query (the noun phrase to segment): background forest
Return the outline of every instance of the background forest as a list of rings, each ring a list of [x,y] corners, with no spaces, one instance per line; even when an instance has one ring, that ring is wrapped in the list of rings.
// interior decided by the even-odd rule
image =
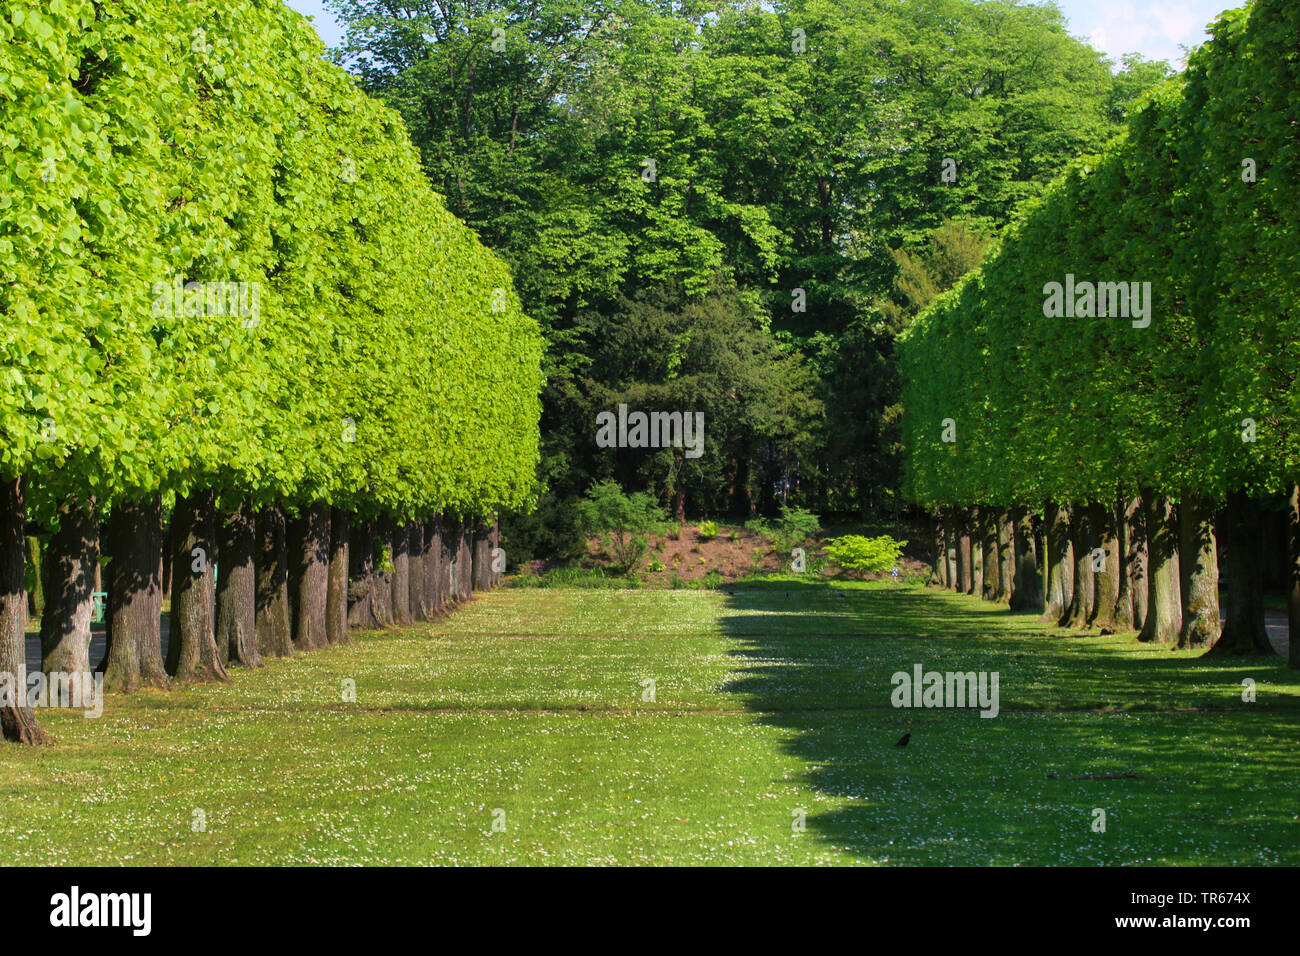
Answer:
[[[524,310],[542,324],[547,344],[537,511],[503,521],[512,556],[565,554],[576,546],[572,501],[606,477],[660,499],[679,520],[689,515],[747,519],[787,504],[857,519],[898,515],[900,386],[893,344],[913,316],[972,267],[1021,201],[1035,195],[1075,156],[1099,149],[1120,130],[1131,103],[1171,74],[1169,65],[1134,56],[1117,65],[1072,36],[1058,8],[1003,0],[796,0],[769,5],[628,0],[506,0],[500,2],[337,0],[329,4],[346,27],[345,42],[333,56],[404,117],[435,190],[513,269]],[[708,434],[703,457],[687,460],[678,449],[610,451],[594,445],[595,415],[622,402],[633,407],[703,411]]]

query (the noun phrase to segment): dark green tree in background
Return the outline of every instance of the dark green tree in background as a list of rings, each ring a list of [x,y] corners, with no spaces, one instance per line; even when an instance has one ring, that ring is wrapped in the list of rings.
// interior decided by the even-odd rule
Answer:
[[[512,267],[524,309],[540,320],[548,343],[538,515],[511,523],[524,550],[555,551],[574,540],[564,508],[596,479],[613,475],[630,490],[651,490],[672,510],[749,515],[792,499],[824,512],[892,513],[897,509],[899,388],[893,344],[911,315],[977,263],[987,241],[1073,157],[1099,149],[1118,132],[1134,100],[1169,74],[1167,65],[1127,56],[1117,73],[1099,52],[1071,36],[1058,8],[1007,0],[792,0],[771,5],[630,0],[465,2],[333,0],[347,36],[334,57],[404,116],[435,190]],[[597,449],[594,416],[619,401],[706,413],[709,438],[701,460],[677,460],[668,452]]]

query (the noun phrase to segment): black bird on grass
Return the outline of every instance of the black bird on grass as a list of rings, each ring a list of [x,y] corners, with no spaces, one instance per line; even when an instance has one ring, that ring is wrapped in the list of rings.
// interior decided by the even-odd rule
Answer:
[[[910,732],[908,732],[903,735],[903,737],[894,745],[900,747],[906,746],[909,742],[910,738]]]

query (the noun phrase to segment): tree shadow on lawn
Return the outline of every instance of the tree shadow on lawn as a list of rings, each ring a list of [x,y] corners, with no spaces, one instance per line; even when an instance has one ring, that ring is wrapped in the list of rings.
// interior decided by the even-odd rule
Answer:
[[[805,764],[804,782],[835,806],[805,808],[809,834],[866,859],[917,864],[1217,862],[1298,862],[1293,829],[1300,801],[1286,784],[1300,769],[1300,756],[1291,744],[1300,716],[1300,676],[1278,661],[1203,659],[1136,644],[1133,634],[1104,637],[1046,627],[1032,613],[1016,614],[972,598],[919,589],[867,588],[819,582],[750,582],[729,591],[720,624],[736,644],[739,670],[728,686],[763,723],[790,731],[784,749]],[[892,674],[922,670],[998,672],[1000,714],[987,720],[972,709],[894,709]],[[1256,703],[1242,701],[1242,679],[1256,680]],[[1108,812],[1108,831],[1093,832],[1094,809]]]

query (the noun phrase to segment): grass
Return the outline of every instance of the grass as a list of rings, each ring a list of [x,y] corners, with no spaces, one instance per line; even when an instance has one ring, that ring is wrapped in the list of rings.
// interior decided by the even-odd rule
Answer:
[[[1187,652],[1137,645],[1130,635],[1065,634],[969,597],[891,585],[774,578],[721,590],[499,590],[444,620],[237,674],[233,684],[109,698],[102,719],[46,710],[41,717],[58,741],[48,748],[0,747],[0,858],[7,864],[421,863],[498,864],[989,864],[1300,863],[1297,726],[1300,721],[1300,676],[1275,661],[1204,661]],[[890,675],[920,662],[927,670],[997,670],[1002,713],[992,720],[959,710],[895,710],[889,705]],[[1105,833],[1090,830],[1094,807],[1108,812]],[[1257,702],[1240,700],[1245,677],[1257,681]],[[355,681],[356,703],[343,701],[345,681]],[[496,810],[504,811],[505,831],[492,831]],[[1119,772],[1136,778],[1070,779]],[[792,829],[798,811],[806,815],[806,831]]]

